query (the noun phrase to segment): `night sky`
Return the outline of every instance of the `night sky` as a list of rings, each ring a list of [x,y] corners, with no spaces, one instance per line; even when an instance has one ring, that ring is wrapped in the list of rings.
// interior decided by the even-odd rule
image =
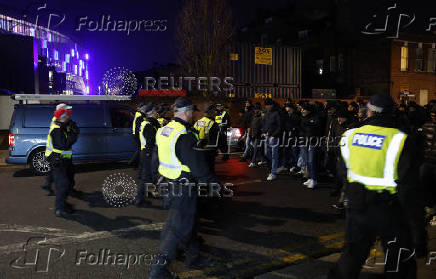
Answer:
[[[69,36],[76,41],[89,52],[91,58],[90,69],[90,77],[92,85],[97,84],[108,69],[118,66],[123,66],[134,71],[150,69],[154,61],[164,64],[177,62],[177,52],[174,42],[175,20],[183,4],[183,0],[126,0],[122,1],[94,0],[72,0],[68,1],[60,0],[46,0],[47,7],[59,14],[65,14],[65,21],[54,29]],[[101,32],[75,31],[77,17],[86,16],[93,19],[98,19],[101,14],[109,14],[112,18],[129,20],[133,19],[144,20],[168,20],[165,24],[167,28],[164,32],[148,32],[142,31],[134,32],[127,36],[125,32]],[[327,5],[329,0],[282,0],[268,1],[234,0],[229,2],[234,17],[235,27],[239,27],[252,21],[259,9],[266,9],[277,10],[292,3],[315,8],[321,8]],[[420,25],[425,26],[423,22],[431,16],[436,18],[436,10],[428,7],[430,1],[418,1],[393,1],[397,2],[403,2],[402,5],[416,12],[418,16],[417,20],[423,21]],[[361,25],[364,21],[363,17],[369,18],[379,5],[381,1],[353,1],[354,8],[360,11],[355,20]],[[14,9],[18,12],[23,11],[29,4],[39,1],[19,0],[12,0],[8,1],[0,0],[0,2]]]

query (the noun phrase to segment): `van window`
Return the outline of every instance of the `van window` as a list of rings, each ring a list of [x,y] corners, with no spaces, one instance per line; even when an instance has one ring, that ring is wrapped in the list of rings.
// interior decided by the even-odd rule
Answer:
[[[104,107],[99,105],[73,105],[73,111],[71,116],[73,120],[77,123],[79,127],[90,128],[100,128],[105,127]]]
[[[54,108],[50,107],[37,107],[29,106],[23,108],[24,112],[24,127],[31,128],[48,128],[50,125],[51,120],[53,116]]]
[[[134,116],[133,114],[130,110],[123,108],[111,108],[110,112],[112,125],[113,128],[131,128],[133,121]]]

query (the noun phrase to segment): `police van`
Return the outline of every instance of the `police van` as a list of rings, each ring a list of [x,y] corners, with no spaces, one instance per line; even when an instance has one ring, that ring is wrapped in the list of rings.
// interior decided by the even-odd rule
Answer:
[[[130,159],[136,150],[136,145],[132,136],[131,128],[135,111],[130,107],[122,104],[102,102],[96,103],[90,103],[76,102],[84,99],[101,101],[110,100],[125,100],[124,96],[90,96],[56,96],[52,95],[44,96],[40,95],[40,100],[48,100],[57,102],[52,104],[15,104],[9,128],[9,156],[5,161],[10,164],[29,164],[30,168],[38,175],[43,175],[50,171],[50,166],[44,155],[46,142],[50,124],[57,103],[67,103],[73,106],[72,118],[77,124],[80,129],[80,134],[78,140],[73,146],[73,162],[126,161]],[[35,95],[14,95],[15,100],[35,100]]]

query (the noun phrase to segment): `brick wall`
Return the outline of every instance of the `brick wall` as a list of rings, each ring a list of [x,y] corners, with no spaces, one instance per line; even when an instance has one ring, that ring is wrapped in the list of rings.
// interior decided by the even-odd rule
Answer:
[[[400,87],[409,87],[409,93],[415,95],[415,101],[420,105],[420,90],[428,90],[428,101],[436,98],[436,73],[427,72],[428,49],[432,46],[428,44],[423,44],[424,64],[424,72],[418,72],[415,70],[416,66],[416,50],[418,43],[408,42],[408,53],[409,51],[408,67],[408,71],[401,71],[401,47],[404,46],[404,42],[392,41],[391,44],[391,84],[390,93],[392,97],[398,101],[400,92]]]

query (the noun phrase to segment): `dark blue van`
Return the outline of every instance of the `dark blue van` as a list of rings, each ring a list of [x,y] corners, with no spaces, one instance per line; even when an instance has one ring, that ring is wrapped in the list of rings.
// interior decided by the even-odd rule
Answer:
[[[80,134],[78,140],[73,146],[73,162],[100,161],[118,161],[129,160],[136,150],[136,146],[131,134],[131,130],[134,114],[134,110],[127,106],[116,104],[109,104],[72,104],[73,108],[72,119],[76,122],[80,129]],[[45,174],[50,170],[50,166],[44,157],[45,147],[49,127],[56,105],[30,104],[17,104],[14,108],[14,112],[11,119],[9,139],[9,156],[5,161],[10,164],[29,164],[32,169],[38,174]]]

